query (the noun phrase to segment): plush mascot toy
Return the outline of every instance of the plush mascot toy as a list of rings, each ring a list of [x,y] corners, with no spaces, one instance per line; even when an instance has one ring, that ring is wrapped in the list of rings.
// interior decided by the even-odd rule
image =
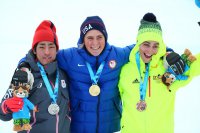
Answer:
[[[184,80],[188,79],[188,76],[185,76],[184,74],[189,68],[192,62],[194,62],[196,59],[196,57],[192,55],[191,51],[189,49],[185,49],[184,54],[180,55],[174,52],[167,53],[165,57],[164,58],[164,67],[166,68],[166,72],[162,75],[160,75],[158,76],[167,87],[168,90],[171,91],[170,89],[170,85],[178,79],[179,80]]]
[[[37,111],[37,108],[35,107],[34,106],[27,98],[29,93],[30,86],[29,85],[25,85],[19,84],[19,86],[16,86],[12,85],[13,91],[13,97],[15,97],[22,98],[24,103],[22,109],[17,112],[15,112],[12,114],[14,122],[14,126],[13,130],[15,131],[30,130],[32,128],[30,124],[30,110]]]

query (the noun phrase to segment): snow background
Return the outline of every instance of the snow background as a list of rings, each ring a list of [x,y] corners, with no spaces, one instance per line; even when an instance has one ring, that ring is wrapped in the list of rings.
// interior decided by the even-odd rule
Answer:
[[[152,12],[157,16],[157,20],[161,23],[165,43],[177,52],[181,54],[185,48],[189,48],[194,54],[200,53],[200,28],[197,23],[200,19],[200,9],[195,4],[194,0],[55,0],[33,0],[35,1],[21,0],[16,1],[12,0],[0,0],[0,51],[0,58],[1,62],[0,67],[0,98],[2,98],[6,91],[10,82],[11,78],[19,60],[23,57],[31,47],[33,35],[36,28],[42,20],[47,19],[51,20],[55,25],[57,29],[57,33],[61,49],[63,48],[76,47],[76,43],[79,37],[79,30],[80,26],[87,16],[98,15],[102,18],[106,26],[108,34],[108,40],[110,44],[123,47],[124,46],[135,43],[138,28],[140,23],[139,23],[144,14],[148,12]],[[190,84],[185,87],[180,89],[177,93],[175,109],[175,133],[199,133],[200,129],[199,120],[200,122],[200,103],[199,105],[200,97],[200,88],[198,83],[200,80],[200,76],[193,80]],[[13,133],[12,128],[12,121],[8,122],[0,121],[0,133]]]

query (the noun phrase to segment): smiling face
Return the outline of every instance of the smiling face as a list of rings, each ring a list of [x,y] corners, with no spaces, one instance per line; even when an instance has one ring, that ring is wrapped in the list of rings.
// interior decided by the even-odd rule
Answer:
[[[100,31],[96,30],[92,30],[88,31],[84,38],[84,44],[87,50],[91,55],[96,56],[100,55],[103,50],[105,46],[105,38],[104,36]]]
[[[26,86],[13,86],[13,95],[14,97],[23,98],[28,97],[29,92],[29,88]]]
[[[159,43],[154,41],[147,41],[143,42],[140,46],[139,51],[140,51],[140,55],[144,63],[149,63],[151,60],[153,55],[157,54],[159,46]]]
[[[38,43],[34,52],[35,55],[36,53],[37,58],[40,62],[42,65],[46,65],[54,61],[55,60],[57,51],[56,46],[54,43],[47,41],[43,41]]]

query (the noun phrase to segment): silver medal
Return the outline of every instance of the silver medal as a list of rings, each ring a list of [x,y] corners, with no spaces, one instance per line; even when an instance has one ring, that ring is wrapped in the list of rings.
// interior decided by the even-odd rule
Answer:
[[[60,110],[59,106],[55,103],[51,103],[53,104],[50,104],[48,108],[48,112],[52,115],[56,115],[59,111]]]

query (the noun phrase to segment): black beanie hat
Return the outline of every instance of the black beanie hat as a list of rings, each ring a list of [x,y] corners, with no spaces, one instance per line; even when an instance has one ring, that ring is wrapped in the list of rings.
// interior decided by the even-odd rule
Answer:
[[[170,67],[171,67],[174,72],[174,73],[178,75],[183,74],[183,73],[185,70],[185,63],[179,54],[175,53],[176,52],[173,52],[169,53],[166,57],[166,61]]]
[[[84,38],[88,31],[92,30],[94,29],[99,31],[104,35],[106,43],[107,41],[108,36],[107,33],[106,28],[103,21],[102,20],[99,16],[90,16],[89,18],[88,16],[82,24],[80,28],[80,35],[79,42],[77,43],[82,44],[84,39]]]

